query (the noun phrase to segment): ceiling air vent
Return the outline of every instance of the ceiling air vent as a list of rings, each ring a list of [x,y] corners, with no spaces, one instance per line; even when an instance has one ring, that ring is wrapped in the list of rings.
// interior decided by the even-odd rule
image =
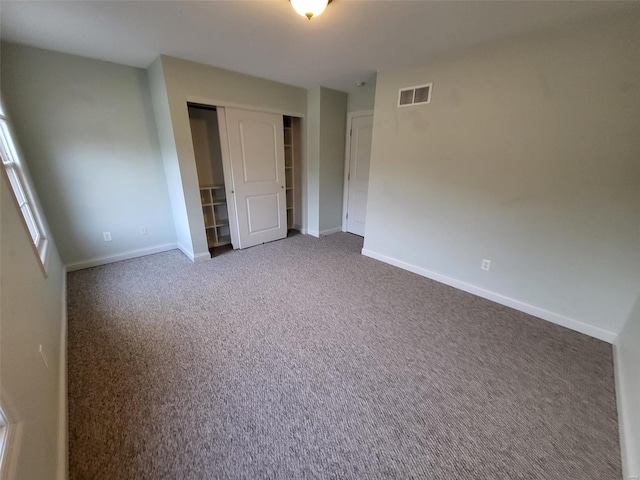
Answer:
[[[432,83],[429,84],[406,88],[401,89],[399,92],[398,106],[400,107],[418,104],[426,104],[430,103],[431,97]]]

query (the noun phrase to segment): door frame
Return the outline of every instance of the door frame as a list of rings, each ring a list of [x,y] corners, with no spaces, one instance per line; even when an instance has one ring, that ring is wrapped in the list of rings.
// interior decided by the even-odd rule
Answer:
[[[233,188],[233,174],[231,164],[229,145],[228,132],[226,120],[226,107],[216,107],[216,111],[218,116],[218,127],[219,131],[225,190],[225,195],[227,203],[227,211],[229,219],[229,227],[232,247],[235,249],[240,249],[239,232],[239,228],[237,218],[235,195]]]
[[[374,110],[364,110],[362,111],[348,112],[347,117],[347,124],[345,148],[345,161],[343,185],[343,201],[342,224],[342,232],[347,232],[347,220],[346,216],[348,211],[349,191],[349,172],[350,164],[351,142],[352,123],[354,118],[374,115]]]

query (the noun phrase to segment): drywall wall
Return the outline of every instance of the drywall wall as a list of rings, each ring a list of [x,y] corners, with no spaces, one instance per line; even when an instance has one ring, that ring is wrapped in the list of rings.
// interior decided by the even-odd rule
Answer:
[[[307,99],[307,116],[305,120],[307,144],[305,159],[306,159],[303,180],[306,184],[306,233],[315,236],[319,236],[320,226],[320,128],[321,106],[321,87],[316,87],[308,90]]]
[[[66,358],[65,351],[66,325],[65,272],[55,244],[50,238],[49,246],[48,273],[45,277],[31,240],[12,193],[5,172],[0,170],[0,400],[2,406],[19,426],[18,442],[11,445],[18,448],[16,457],[10,456],[7,461],[15,458],[15,479],[66,479]],[[48,366],[43,361],[39,353],[39,345],[43,346]]]
[[[175,168],[174,155],[177,160],[186,206],[189,229],[193,244],[194,260],[209,258],[199,193],[197,174],[187,106],[188,102],[206,105],[235,107],[267,111],[302,117],[306,114],[306,90],[296,87],[167,56],[161,56],[159,60],[163,74],[169,106],[173,136],[175,143],[175,152],[163,152],[165,164],[173,162],[171,168]],[[170,134],[164,130],[159,131],[161,138]]]
[[[64,262],[81,265],[96,259],[109,259],[133,251],[140,253],[169,245],[175,246],[176,239],[145,70],[12,44],[2,43],[1,78],[3,95],[25,155],[29,163],[35,184]],[[113,241],[105,242],[102,235],[107,231],[111,232]],[[148,235],[140,235],[139,226],[146,226]]]
[[[344,167],[347,97],[346,93],[322,87],[316,87],[308,91],[307,134],[306,174],[307,192],[307,233],[314,236],[333,233],[341,230],[342,205],[344,178]]]
[[[346,93],[322,87],[321,92],[320,113],[320,186],[319,197],[320,219],[319,224],[320,234],[334,233],[341,230],[343,205],[344,166],[345,156],[347,97]]]
[[[615,342],[616,379],[622,453],[624,477],[640,476],[640,410],[638,406],[640,402],[640,296],[638,296],[634,307],[624,327]]]
[[[640,288],[640,181],[640,56],[636,55],[640,39],[640,9],[608,17],[493,43],[435,61],[424,68],[377,73],[371,168],[364,253],[610,341],[621,330]],[[399,88],[434,82],[431,104],[397,108]],[[491,271],[480,270],[482,258],[492,260]]]
[[[363,87],[355,87],[349,90],[348,95],[348,99],[347,112],[353,112],[366,111],[374,109],[375,101],[376,82],[375,81],[367,82]]]
[[[161,59],[159,58],[147,69],[147,77],[156,126],[158,134],[161,153],[174,224],[177,246],[184,254],[193,260],[194,254],[181,176],[178,161],[169,105]]]

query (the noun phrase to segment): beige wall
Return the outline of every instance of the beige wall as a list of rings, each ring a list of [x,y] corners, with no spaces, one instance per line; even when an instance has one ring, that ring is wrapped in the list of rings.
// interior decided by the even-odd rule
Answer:
[[[147,70],[147,75],[156,126],[159,138],[160,149],[171,208],[177,245],[187,256],[193,257],[193,245],[188,222],[186,201],[184,196],[181,172],[179,166],[170,110],[162,62],[159,57]]]
[[[320,131],[321,105],[321,87],[316,87],[308,90],[307,99],[307,116],[305,120],[307,140],[305,177],[303,181],[306,185],[306,210],[307,220],[305,226],[306,232],[315,236],[319,236],[320,226]]]
[[[30,166],[34,181],[65,264],[75,264],[117,256],[130,251],[146,251],[175,243],[176,239],[145,70],[65,54],[2,42],[1,69],[2,92],[17,135]],[[105,243],[101,234],[106,231],[111,232],[113,240]],[[148,235],[140,235],[139,226],[147,226]]]
[[[340,230],[342,224],[345,146],[347,103],[347,94],[342,92],[322,87],[321,91],[320,146],[320,165],[319,226],[321,234]]]
[[[348,104],[347,108],[348,112],[355,112],[373,110],[374,108],[375,100],[376,82],[374,80],[361,87],[355,87],[349,90],[348,95]]]
[[[55,244],[51,242],[47,276],[45,277],[3,170],[0,175],[0,391],[1,404],[13,420],[23,425],[16,466],[16,479],[66,479],[66,356],[63,338],[66,334],[66,317],[64,292],[65,276],[62,263]],[[43,346],[48,363],[48,368],[41,359],[38,349],[39,345]]]
[[[339,230],[341,226],[344,173],[347,97],[346,93],[322,87],[315,87],[308,92],[307,142],[307,162],[306,177],[308,197],[308,214],[307,233],[316,236],[332,233]]]
[[[193,255],[195,259],[208,258],[208,250],[201,209],[196,167],[187,106],[187,102],[218,106],[229,106],[268,111],[301,117],[306,115],[306,90],[288,85],[171,57],[161,56],[160,61],[166,87],[173,137],[175,141],[175,152],[163,150],[165,164],[174,162],[174,154],[177,159],[181,180],[181,186],[186,205],[186,216],[177,220],[183,225],[188,225],[189,233],[193,243]],[[162,143],[162,137],[170,135],[163,129],[160,133]]]
[[[444,58],[418,69],[377,73],[372,156],[365,242],[365,253],[400,265],[601,338],[611,341],[628,317],[640,287],[640,134],[640,54],[640,10],[634,9],[623,14],[501,41]],[[433,97],[430,105],[397,108],[398,89],[433,81]],[[488,273],[479,269],[482,258],[494,261]]]
[[[634,307],[622,331],[616,340],[615,346],[616,354],[616,379],[621,440],[624,477],[640,476],[640,407],[640,347],[640,296],[638,296]]]

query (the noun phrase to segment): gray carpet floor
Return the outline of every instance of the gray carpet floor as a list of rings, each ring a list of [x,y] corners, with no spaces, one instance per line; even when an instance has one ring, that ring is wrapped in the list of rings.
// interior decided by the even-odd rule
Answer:
[[[621,479],[611,345],[359,255],[363,239],[345,233],[318,239],[301,235],[242,251],[232,251],[201,264],[191,264],[179,251],[173,251],[72,273],[68,277],[70,478],[75,479],[572,479]]]

